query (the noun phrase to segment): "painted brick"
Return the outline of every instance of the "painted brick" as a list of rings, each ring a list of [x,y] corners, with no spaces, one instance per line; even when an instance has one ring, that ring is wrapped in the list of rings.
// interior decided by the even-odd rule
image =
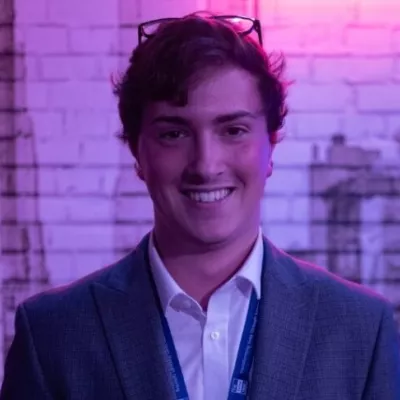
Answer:
[[[35,137],[39,138],[58,137],[62,136],[65,132],[64,127],[64,116],[62,112],[57,112],[38,111],[31,113],[30,119]],[[21,119],[26,119],[25,115],[21,114]]]
[[[387,119],[382,115],[349,113],[344,116],[343,132],[346,132],[346,135],[353,137],[358,137],[361,139],[367,136],[381,136],[387,134]]]
[[[34,222],[38,220],[39,216],[37,205],[37,199],[33,197],[19,196],[17,199],[12,197],[7,197],[2,199],[1,204],[2,212],[2,216],[4,223],[16,221],[25,222]]]
[[[363,85],[356,88],[357,104],[358,110],[363,111],[394,112],[400,112],[400,85],[370,85]]]
[[[112,248],[113,240],[113,226],[109,224],[78,224],[71,225],[63,223],[64,224],[46,224],[43,228],[44,243],[49,251],[59,250],[72,250],[76,251],[85,250],[97,250],[102,251]]]
[[[393,77],[395,81],[400,82],[400,57],[398,57],[395,59],[394,66],[394,70]]]
[[[72,135],[82,137],[80,138],[87,137],[103,138],[110,137],[110,131],[108,126],[109,118],[109,114],[95,110],[82,110],[84,111],[76,110],[65,112],[65,131],[68,135]],[[94,142],[94,147],[96,147],[96,142]]]
[[[76,252],[72,257],[72,279],[78,279],[87,275],[99,269],[109,265],[117,260],[113,251],[106,251],[96,250],[96,252]]]
[[[115,110],[116,105],[111,86],[107,83],[92,81],[85,81],[81,82],[75,81],[70,81],[66,82],[60,82],[48,83],[46,84],[48,91],[48,107],[52,110],[66,109],[71,110],[83,110],[87,109],[106,110]]]
[[[395,53],[400,54],[400,29],[393,31],[392,44],[392,48],[394,52]],[[0,47],[1,49],[1,45]]]
[[[37,199],[37,206],[39,210],[40,221],[45,224],[56,222],[65,222],[69,221],[68,199],[60,197],[52,197],[44,196]]]
[[[128,65],[129,56],[137,45],[138,43],[138,36],[136,27],[121,27],[119,34],[119,52],[125,56],[124,64],[125,63],[125,67],[129,66]]]
[[[14,62],[15,58],[13,55],[9,54],[1,54],[0,61],[0,82],[9,81],[15,79],[21,79],[22,75],[21,72],[21,68],[16,69],[14,65]]]
[[[72,222],[77,222],[88,223],[92,222],[101,223],[111,222],[115,212],[114,208],[115,206],[113,198],[88,197],[84,198],[70,198],[64,199],[64,205],[67,210],[68,220]]]
[[[2,247],[5,251],[22,252],[26,255],[29,255],[38,251],[43,250],[44,243],[42,239],[42,225],[35,223],[29,223],[9,224],[3,223],[0,229],[2,236]],[[39,265],[33,265],[36,271],[40,269]]]
[[[344,29],[343,25],[327,24],[313,24],[306,27],[305,26],[302,32],[303,36],[303,43],[302,54],[330,55],[340,55],[348,53],[344,43]]]
[[[8,151],[13,153],[10,161],[16,166],[26,166],[30,167],[36,165],[37,159],[36,154],[35,147],[32,135],[27,135],[25,136],[18,136],[13,141],[8,147]]]
[[[345,57],[333,58],[322,58],[320,57],[313,60],[313,80],[318,83],[323,82],[348,82],[353,83],[370,82],[379,83],[388,81],[392,78],[393,72],[393,66],[394,62],[392,57],[381,57],[377,58],[369,57],[355,57],[349,58]]]
[[[268,26],[275,25],[277,22],[277,8],[278,6],[276,0],[272,0],[274,1],[264,1],[258,2],[259,18],[260,19],[263,26]]]
[[[389,137],[395,137],[400,139],[400,116],[398,115],[393,115],[395,116],[390,116],[387,118],[388,126],[386,133]]]
[[[75,195],[79,196],[86,195],[105,194],[101,187],[101,183],[104,176],[109,176],[111,171],[103,168],[99,168],[91,169],[79,167],[67,168],[47,169],[42,171],[42,175],[46,170],[47,179],[52,182],[51,189],[55,188],[51,193],[56,193],[58,196],[63,197],[67,195]]]
[[[100,54],[104,53],[109,54],[115,53],[119,50],[118,39],[118,30],[111,27],[109,28],[76,28],[70,31],[69,40],[70,49],[72,53],[83,54]]]
[[[13,0],[14,4],[14,9],[19,11],[15,13],[15,23],[19,25],[32,24],[44,24],[48,22],[47,17],[47,0],[36,0],[33,2],[26,2],[23,0]]]
[[[111,199],[98,197],[92,196],[94,197],[44,197],[39,199],[38,205],[40,209],[41,220],[44,222],[79,222],[83,223],[98,222],[106,223],[107,221],[111,221],[113,214],[113,203]]]
[[[119,164],[119,145],[116,138],[108,138],[94,140],[90,138],[85,139],[82,144],[82,151],[80,156],[80,160],[83,164],[88,165],[106,165],[113,166]]]
[[[119,224],[115,225],[115,239],[114,243],[117,257],[122,257],[135,246],[139,243],[142,238],[153,229],[152,223],[143,223],[137,224],[134,223],[130,224]]]
[[[285,140],[277,146],[274,152],[273,156],[275,164],[280,166],[295,165],[307,165],[311,161],[312,149],[312,143],[304,141],[294,140]]]
[[[296,137],[297,133],[297,127],[296,123],[295,114],[290,112],[286,117],[282,128],[279,133],[281,137],[281,139],[288,139],[286,138],[292,139]]]
[[[272,176],[267,180],[265,190],[266,196],[273,196],[300,195],[308,194],[309,187],[308,189],[309,177],[308,166],[300,165],[295,161],[293,162],[289,159],[285,161],[288,166],[282,166],[283,162],[279,165],[276,161],[276,157],[274,157],[274,161],[275,165]],[[283,147],[283,144],[279,145]]]
[[[37,54],[41,55],[50,54],[65,54],[68,50],[68,40],[67,29],[64,27],[40,26],[28,26],[28,27],[17,29],[20,32],[22,48],[26,54]]]
[[[267,196],[262,199],[261,207],[261,211],[262,221],[265,221],[267,223],[284,222],[289,220],[290,216],[290,202],[288,198],[283,196]]]
[[[117,250],[124,251],[125,249],[132,248],[140,238],[138,237],[141,230],[141,225],[133,223],[131,224],[120,224],[115,226],[115,246]]]
[[[289,206],[289,220],[295,223],[304,223],[304,225],[307,225],[310,219],[311,200],[309,196],[292,196],[288,198]]]
[[[6,138],[2,138],[2,140],[0,140],[0,165],[3,169],[3,165],[10,166],[15,166],[15,149],[17,140],[14,138],[8,137]]]
[[[302,31],[300,27],[296,26],[273,26],[269,27],[265,27],[263,30],[263,35],[265,44],[264,46],[268,53],[273,51],[282,52],[287,55],[300,55],[305,54],[302,52],[303,42]]]
[[[120,158],[122,166],[130,168],[130,169],[133,168],[134,162],[134,158],[127,145],[120,140],[121,146]]]
[[[276,2],[277,14],[277,19],[278,23],[294,25],[299,23],[306,24],[319,24],[323,23],[330,24],[341,24],[354,22],[355,10],[354,2],[347,1],[345,2],[329,1],[317,2],[313,0],[304,0],[300,1],[296,0],[280,0]]]
[[[198,10],[198,6],[197,1],[167,0],[168,1],[150,0],[139,2],[140,6],[137,14],[139,19],[131,22],[141,22],[160,18],[171,17],[179,17]],[[121,5],[123,9],[128,10],[131,3],[129,0],[121,0]],[[125,13],[127,22],[131,20],[129,16],[134,15],[135,11],[131,13]]]
[[[78,140],[72,137],[69,137],[62,140],[59,138],[48,138],[36,141],[36,155],[38,163],[42,164],[65,165],[72,165],[77,164],[80,160],[81,141]]]
[[[273,223],[269,224],[268,221],[265,224],[263,223],[264,230],[269,239],[277,246],[284,249],[296,250],[299,249],[305,249],[309,248],[309,229],[307,225],[300,223],[287,222],[277,223]]]
[[[25,168],[21,168],[17,166],[16,168],[12,170],[10,168],[10,178],[13,183],[10,188],[10,192],[17,192],[19,196],[29,195],[30,196],[38,196],[40,192],[39,188],[37,184],[38,175],[40,175],[40,171],[36,168],[29,167]],[[13,199],[17,199],[17,197]]]
[[[15,71],[17,79],[33,82],[31,81],[39,81],[41,77],[40,75],[39,62],[41,55],[35,55],[33,56],[24,54],[14,58],[15,66]]]
[[[147,196],[124,196],[116,199],[116,220],[123,222],[144,222],[149,221],[153,219],[153,207],[149,197]]]
[[[348,86],[339,84],[321,84],[317,85],[305,84],[297,84],[292,86],[288,97],[290,107],[292,111],[304,111],[315,112],[326,111],[330,112],[343,111],[351,102],[351,90]]]
[[[83,1],[79,0],[62,1],[56,0],[47,0],[48,6],[48,22],[58,24],[66,24],[72,27],[96,25],[115,25],[118,23],[119,17],[118,3],[113,0],[87,0]]]
[[[99,181],[100,192],[105,195],[116,196],[121,196],[120,188],[121,190],[121,178],[122,172],[119,165],[115,165],[113,166],[107,166],[107,170],[104,169]]]
[[[312,196],[313,197],[309,197],[309,220],[311,224],[317,222],[323,223],[326,222],[326,218],[328,211],[328,206],[326,201],[320,197]]]
[[[128,147],[120,140],[119,135],[121,134],[122,130],[122,125],[117,112],[113,113],[108,114],[108,119],[106,127],[107,127],[107,132],[109,136],[109,137],[113,137],[117,139],[118,143],[120,143],[122,148],[121,147],[121,152],[127,153],[127,151],[128,151],[131,159],[132,161],[132,156],[130,152],[128,150]],[[116,103],[118,103],[118,99],[115,99]]]
[[[0,108],[0,138],[4,137],[8,137],[12,134],[13,126],[13,118],[14,114],[9,111],[1,111],[1,105]]]
[[[133,2],[128,0],[119,0],[119,13],[120,23],[123,25],[128,25],[137,24],[142,21],[141,10],[141,3],[136,1]]]
[[[296,129],[295,134],[297,138],[306,139],[329,138],[334,134],[342,130],[343,124],[343,115],[340,113],[314,113],[311,112],[307,113],[293,113],[295,121]]]
[[[45,110],[48,105],[48,88],[46,84],[42,82],[29,82],[17,81],[14,86],[14,104],[17,109],[24,109],[28,108],[31,110]]]
[[[131,195],[137,193],[145,194],[147,191],[146,187],[142,180],[138,178],[134,169],[132,165],[131,167],[125,167],[121,168],[118,172],[118,177],[114,180],[115,189],[116,193],[120,196],[127,195]],[[109,176],[107,173],[107,177]]]
[[[77,279],[76,268],[74,268],[74,258],[71,254],[63,253],[58,253],[48,252],[46,255],[46,261],[49,266],[48,270],[49,276],[49,280],[52,286],[67,284],[75,279]]]
[[[396,0],[359,0],[357,4],[357,22],[361,24],[376,25],[400,25],[399,12],[399,2]]]
[[[207,8],[213,12],[221,14],[246,15],[253,15],[254,5],[255,0],[208,0]]]
[[[311,76],[311,61],[309,57],[297,57],[291,56],[293,57],[286,57],[287,68],[286,77],[289,81],[293,80],[296,82],[309,81]]]
[[[117,76],[123,72],[126,68],[127,61],[126,57],[122,57],[121,55],[100,55],[102,56],[97,56],[97,60],[98,64],[96,73],[98,78],[106,80],[110,83],[111,78]]]
[[[54,195],[57,191],[57,181],[56,177],[57,169],[52,167],[50,168],[42,167],[37,175],[37,189],[41,195]]]
[[[391,30],[388,28],[349,27],[345,29],[345,39],[346,47],[350,53],[361,55],[367,54],[378,55],[384,54],[386,55],[391,53]]]
[[[0,9],[1,13],[0,14],[0,24],[11,23],[13,20],[14,15],[13,10],[14,12],[13,2],[11,1],[2,1],[2,3],[0,3]]]
[[[99,78],[100,67],[99,62],[94,56],[82,56],[78,57],[62,56],[57,57],[51,56],[47,57],[43,57],[40,61],[40,72],[43,80],[66,80],[70,79],[77,80],[90,80]]]
[[[346,164],[342,162],[342,165],[349,165],[350,167],[352,161],[355,161],[356,157],[363,159],[365,159],[365,151],[370,151],[378,155],[374,158],[376,159],[385,160],[388,166],[393,162],[398,166],[398,149],[396,145],[395,147],[393,141],[388,137],[368,136],[370,137],[362,138],[362,144],[363,142],[362,151],[353,151],[353,159],[351,159],[351,152],[344,160],[348,163]],[[390,186],[386,186],[387,188],[386,190],[384,186],[380,189],[384,191],[390,192]],[[349,141],[349,145],[354,145],[354,148],[357,149],[357,143]],[[383,181],[382,186],[387,184]]]
[[[9,110],[13,108],[12,100],[13,98],[13,86],[12,82],[1,82],[0,80],[0,110]]]

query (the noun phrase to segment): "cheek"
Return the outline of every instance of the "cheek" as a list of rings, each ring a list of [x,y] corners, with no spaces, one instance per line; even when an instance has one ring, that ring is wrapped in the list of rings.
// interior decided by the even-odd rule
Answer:
[[[158,150],[158,149],[151,148],[143,150],[140,164],[142,168],[145,182],[149,185],[153,185],[157,183],[157,188],[161,188],[163,185],[174,182],[180,177],[182,168],[182,161],[180,157],[162,149]]]
[[[245,176],[248,181],[255,183],[265,179],[269,175],[271,152],[269,144],[264,142],[257,142],[241,147],[234,155],[233,160],[238,170]]]

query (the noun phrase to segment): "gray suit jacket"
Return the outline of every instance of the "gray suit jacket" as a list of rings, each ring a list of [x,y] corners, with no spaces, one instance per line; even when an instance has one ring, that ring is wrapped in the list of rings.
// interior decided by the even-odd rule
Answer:
[[[158,311],[147,272],[148,262],[147,257],[148,235],[134,251],[119,262],[69,286],[38,295],[19,306],[16,317],[16,334],[6,361],[5,374],[0,400],[48,400],[52,399],[79,400],[163,400],[174,399],[165,362],[165,346]],[[250,399],[258,400],[400,400],[400,366],[399,343],[391,309],[387,302],[360,286],[346,282],[322,269],[297,260],[278,250],[265,239],[265,263],[262,281],[263,297],[261,301]]]

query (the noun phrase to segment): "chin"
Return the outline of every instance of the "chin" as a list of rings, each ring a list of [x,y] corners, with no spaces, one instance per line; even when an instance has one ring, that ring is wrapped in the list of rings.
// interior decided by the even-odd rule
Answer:
[[[223,224],[219,224],[219,226],[211,226],[207,224],[209,226],[201,225],[192,225],[190,228],[190,236],[198,242],[201,243],[210,245],[217,244],[224,242],[230,239],[234,235],[235,231],[233,228]]]

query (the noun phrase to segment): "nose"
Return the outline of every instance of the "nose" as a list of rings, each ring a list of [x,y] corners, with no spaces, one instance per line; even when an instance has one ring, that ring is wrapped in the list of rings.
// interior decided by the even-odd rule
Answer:
[[[205,133],[199,136],[193,142],[190,161],[188,167],[188,173],[193,176],[195,176],[202,181],[210,181],[215,177],[222,174],[224,172],[223,151],[222,144],[218,142],[213,134],[209,133]]]

